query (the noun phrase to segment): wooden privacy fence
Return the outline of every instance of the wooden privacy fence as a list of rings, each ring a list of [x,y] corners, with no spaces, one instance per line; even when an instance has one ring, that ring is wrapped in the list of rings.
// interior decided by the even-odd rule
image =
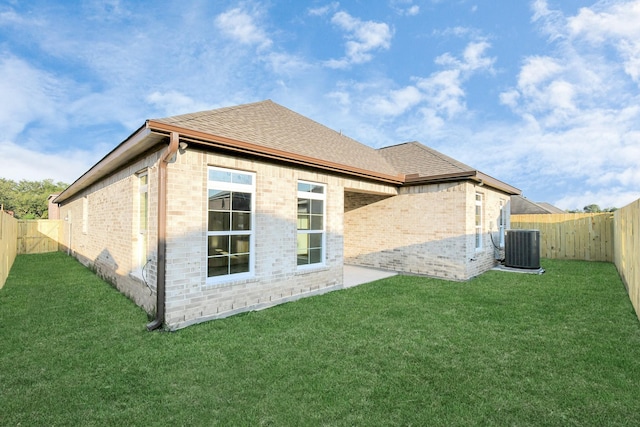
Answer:
[[[615,265],[627,289],[630,299],[640,320],[640,199],[615,212],[614,241]]]
[[[511,215],[511,229],[535,229],[540,230],[540,256],[544,258],[559,259],[570,259],[613,262],[614,258],[614,237],[613,233],[614,215],[610,213],[600,213],[596,214],[545,214]]]
[[[59,250],[59,243],[62,239],[63,225],[63,220],[18,220],[18,236],[17,240],[18,254],[34,254],[39,253],[54,252]]]
[[[0,209],[0,288],[2,288],[4,284],[15,259],[17,254],[17,245],[18,221],[12,216]]]

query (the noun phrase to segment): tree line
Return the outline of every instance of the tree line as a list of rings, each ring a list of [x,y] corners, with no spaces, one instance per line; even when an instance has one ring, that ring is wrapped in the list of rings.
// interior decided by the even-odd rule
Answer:
[[[42,181],[32,181],[22,180],[18,182],[11,180],[0,178],[0,205],[6,211],[12,211],[17,219],[48,219],[48,197],[53,194],[58,194],[64,190],[68,185],[62,182],[55,182],[49,178]]]
[[[591,204],[586,206],[581,210],[580,209],[568,210],[569,213],[599,213],[614,212],[619,208],[613,207],[601,209],[599,205],[595,204]]]

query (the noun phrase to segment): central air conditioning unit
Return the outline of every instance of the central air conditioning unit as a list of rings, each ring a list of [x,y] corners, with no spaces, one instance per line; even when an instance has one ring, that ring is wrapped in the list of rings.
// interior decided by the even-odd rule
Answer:
[[[507,230],[505,238],[505,266],[515,268],[536,269],[540,269],[540,234],[539,230]]]

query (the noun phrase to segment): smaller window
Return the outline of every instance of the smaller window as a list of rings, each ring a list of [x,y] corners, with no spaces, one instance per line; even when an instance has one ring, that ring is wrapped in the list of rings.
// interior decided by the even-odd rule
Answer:
[[[507,219],[506,205],[504,200],[500,200],[500,204],[499,225],[499,245],[501,248],[504,247],[505,241],[505,231],[506,227]]]
[[[482,249],[483,245],[482,237],[483,207],[483,197],[481,193],[476,193],[475,198],[475,246],[476,250]]]
[[[299,181],[298,186],[297,233],[297,266],[305,266],[324,263],[325,245],[325,185],[321,184]]]
[[[137,223],[137,246],[136,250],[137,254],[137,268],[142,274],[142,271],[147,262],[148,232],[148,212],[149,208],[148,195],[148,174],[146,170],[137,175],[138,179],[138,201],[137,206],[138,210]]]
[[[83,235],[88,233],[89,209],[88,196],[84,196],[83,199],[83,216],[82,227],[82,231]]]

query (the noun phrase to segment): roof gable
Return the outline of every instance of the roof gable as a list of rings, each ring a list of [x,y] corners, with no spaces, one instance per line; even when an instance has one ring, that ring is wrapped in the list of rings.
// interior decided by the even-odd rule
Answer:
[[[144,125],[116,147],[58,196],[54,202],[60,203],[74,196],[84,189],[130,163],[133,159],[157,149],[166,142],[169,135],[176,135],[179,139],[196,142],[211,149],[220,149],[243,155],[250,155],[298,165],[352,175],[394,185],[411,185],[447,181],[473,180],[481,185],[486,184],[509,194],[520,194],[520,190],[480,172],[454,159],[416,142],[405,143],[376,150],[269,100],[254,103],[156,119],[147,120]]]
[[[417,175],[421,177],[426,177],[453,174],[458,174],[467,172],[471,174],[475,169],[450,157],[445,155],[418,142],[414,141],[387,147],[378,150],[381,155],[390,163],[392,164],[397,171],[406,175]]]
[[[220,136],[257,145],[264,148],[306,157],[388,175],[397,175],[396,170],[376,150],[269,100],[254,103],[152,120],[215,136]]]

